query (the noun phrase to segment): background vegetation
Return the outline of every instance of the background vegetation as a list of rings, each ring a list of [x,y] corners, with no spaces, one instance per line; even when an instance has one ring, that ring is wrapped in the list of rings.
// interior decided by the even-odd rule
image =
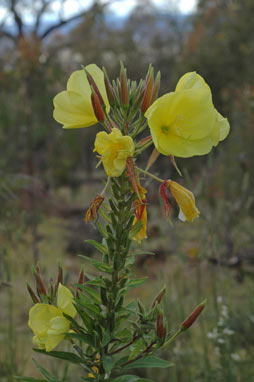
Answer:
[[[199,158],[181,159],[177,161],[184,175],[184,185],[194,190],[201,215],[193,224],[183,224],[173,217],[173,226],[167,225],[159,201],[157,184],[149,183],[149,238],[142,246],[155,252],[156,256],[140,257],[136,272],[141,276],[150,276],[146,286],[133,291],[133,297],[141,295],[150,303],[155,289],[159,290],[164,279],[168,291],[165,301],[172,329],[206,296],[209,304],[199,322],[170,348],[164,350],[163,357],[175,363],[175,367],[159,372],[149,372],[149,378],[159,381],[186,382],[199,381],[254,382],[254,298],[253,293],[254,277],[254,157],[253,153],[254,133],[254,22],[254,2],[250,0],[199,0],[195,14],[187,17],[181,14],[168,1],[163,9],[155,6],[156,2],[141,0],[128,16],[120,18],[110,12],[107,5],[94,1],[89,8],[70,19],[55,14],[53,24],[45,23],[44,18],[50,10],[50,0],[1,0],[0,5],[6,9],[9,19],[3,20],[0,26],[0,136],[1,146],[0,169],[0,301],[0,381],[14,382],[14,375],[38,376],[38,371],[31,358],[49,366],[55,375],[64,380],[79,381],[76,372],[62,363],[60,367],[32,353],[31,346],[32,335],[27,327],[27,314],[31,304],[25,286],[26,279],[31,281],[31,265],[39,261],[47,281],[56,274],[58,260],[64,265],[68,282],[75,282],[81,263],[78,254],[97,256],[83,241],[97,235],[93,227],[84,223],[84,215],[91,198],[100,188],[102,172],[95,170],[95,158],[92,152],[96,127],[65,132],[52,119],[52,99],[57,92],[63,89],[70,72],[92,62],[106,66],[113,79],[119,74],[119,60],[123,60],[128,70],[129,77],[139,79],[146,71],[149,61],[162,73],[162,92],[171,91],[182,73],[195,70],[204,76],[212,89],[216,108],[229,118],[231,129],[230,136],[207,156]],[[164,156],[153,166],[163,178],[179,177]],[[33,16],[28,27],[25,23],[24,14],[28,11]],[[13,22],[11,29],[7,22],[12,16]]]

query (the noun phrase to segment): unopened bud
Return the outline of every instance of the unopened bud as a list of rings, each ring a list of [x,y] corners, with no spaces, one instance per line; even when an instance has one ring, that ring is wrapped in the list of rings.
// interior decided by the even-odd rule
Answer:
[[[144,114],[151,104],[152,95],[153,89],[154,80],[153,73],[153,68],[154,67],[150,66],[148,72],[145,85],[145,89],[143,99],[141,105],[141,110]]]
[[[91,100],[94,112],[95,115],[97,120],[100,122],[104,122],[105,116],[104,111],[101,104],[100,100],[97,94],[91,86]]]
[[[82,284],[80,285],[84,284],[85,278],[84,270],[84,266],[82,266],[79,274],[78,280],[78,284]],[[81,291],[82,289],[78,287],[77,286],[76,293],[76,298],[78,294],[78,291]]]
[[[126,70],[124,67],[123,63],[121,61],[120,79],[120,97],[122,105],[127,106],[129,101],[128,81],[127,78]]]
[[[99,99],[100,104],[105,107],[105,104],[102,96],[93,78],[89,72],[84,68],[87,78],[88,81],[91,87],[97,95]]]
[[[159,310],[158,311],[156,317],[156,333],[158,338],[163,339],[165,336],[165,327],[163,311],[161,309]]]
[[[152,93],[151,100],[151,104],[153,104],[153,102],[157,99],[160,87],[160,80],[161,76],[160,72],[158,72],[154,81],[154,83]]]
[[[104,66],[102,69],[104,74],[104,80],[107,96],[109,103],[112,107],[115,103],[115,100],[113,88],[111,84],[106,70]]]
[[[195,309],[184,321],[181,325],[180,327],[182,330],[186,330],[190,327],[191,327],[203,310],[206,304],[206,300],[205,300],[200,304],[195,308]]]
[[[58,288],[58,287],[60,283],[63,284],[63,270],[61,265],[59,263],[58,268],[58,275],[57,280],[55,286],[55,293],[57,292]]]
[[[27,284],[27,289],[33,302],[36,304],[36,303],[40,303],[39,297],[38,297],[28,283]]]
[[[36,285],[37,291],[39,295],[44,294],[42,295],[47,296],[47,293],[45,285],[43,281],[38,267],[36,267],[33,271],[36,281]]]
[[[91,203],[86,213],[85,220],[86,224],[89,221],[94,221],[96,218],[97,220],[97,214],[99,209],[101,205],[104,200],[104,197],[100,195],[96,195],[94,199]]]
[[[166,287],[164,286],[155,298],[152,304],[152,308],[154,308],[156,304],[160,304],[160,303],[162,300],[166,292]]]

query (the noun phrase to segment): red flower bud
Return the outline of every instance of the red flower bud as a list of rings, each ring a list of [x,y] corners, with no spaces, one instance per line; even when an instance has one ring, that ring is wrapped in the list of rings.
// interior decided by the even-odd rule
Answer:
[[[124,67],[123,63],[121,61],[120,79],[120,97],[122,105],[127,106],[129,101],[128,81],[127,78],[126,70]]]
[[[160,310],[157,312],[156,319],[156,333],[159,338],[162,339],[165,337],[165,329],[164,318],[162,310]]]
[[[40,274],[39,268],[37,266],[34,270],[34,274],[36,281],[36,285],[37,291],[39,295],[42,294],[45,296],[47,296],[47,293],[45,285]]]
[[[148,72],[145,85],[145,90],[143,98],[141,105],[141,109],[142,113],[145,113],[148,108],[151,104],[152,95],[153,89],[154,80],[153,75],[153,68],[154,67],[150,66]]]
[[[89,72],[84,68],[87,78],[88,81],[91,87],[94,91],[98,97],[99,99],[100,105],[105,107],[105,104],[102,96],[93,78]]]
[[[115,103],[115,100],[114,91],[109,79],[107,72],[105,68],[105,67],[102,68],[104,75],[104,81],[106,90],[109,103],[112,107]]]
[[[155,298],[152,304],[152,308],[154,308],[157,302],[159,305],[162,300],[166,292],[166,287],[164,286]]]
[[[28,283],[27,284],[27,289],[33,302],[36,304],[36,303],[40,303],[40,299],[39,298],[35,293]]]
[[[196,320],[203,310],[206,304],[206,300],[205,300],[200,304],[195,308],[195,309],[184,321],[181,325],[182,330],[187,330],[188,328],[192,326],[192,325]]]
[[[99,122],[104,122],[105,117],[103,108],[99,98],[97,94],[91,86],[91,100],[94,112],[94,113],[96,117]]]

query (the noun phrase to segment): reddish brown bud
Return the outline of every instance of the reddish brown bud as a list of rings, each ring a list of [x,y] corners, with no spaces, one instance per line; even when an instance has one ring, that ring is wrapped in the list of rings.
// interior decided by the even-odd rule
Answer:
[[[104,122],[105,116],[104,111],[101,104],[100,100],[97,94],[91,86],[91,100],[94,112],[94,113],[96,117],[99,122]]]
[[[85,220],[86,224],[89,221],[94,221],[96,218],[97,220],[97,213],[104,199],[104,197],[100,195],[96,195],[94,199],[91,203],[86,213]]]
[[[120,79],[120,97],[122,105],[127,106],[129,101],[128,81],[127,78],[126,70],[124,67],[123,63],[121,61]]]
[[[141,105],[141,109],[142,113],[145,113],[148,108],[151,104],[152,95],[153,89],[154,80],[153,75],[153,70],[152,66],[150,66],[148,72],[145,85],[145,89],[143,99]]]
[[[156,304],[160,304],[160,303],[162,300],[166,292],[166,287],[164,286],[155,298],[152,304],[152,308],[154,308]]]
[[[112,107],[115,103],[115,100],[113,88],[111,84],[106,70],[104,66],[102,69],[104,74],[104,81],[106,90],[109,103]]]
[[[184,321],[180,326],[182,330],[186,330],[190,327],[191,327],[203,310],[206,304],[206,300],[205,300],[200,304],[195,308],[195,309]]]
[[[28,283],[27,284],[27,289],[33,302],[36,304],[36,303],[40,303],[39,297],[38,297]]]
[[[156,319],[156,333],[158,337],[158,338],[163,339],[165,336],[165,329],[164,318],[162,310],[161,309],[157,312]]]
[[[84,68],[87,78],[88,81],[91,87],[94,91],[95,92],[99,99],[100,104],[101,106],[105,106],[105,104],[102,96],[93,78],[89,72]]]
[[[160,72],[158,72],[155,79],[152,92],[151,100],[151,104],[157,99],[159,91],[160,85],[160,80],[161,76]]]
[[[58,275],[57,280],[55,286],[55,293],[56,293],[60,282],[62,285],[63,281],[63,270],[60,264],[58,266]]]
[[[84,267],[85,266],[82,266],[80,272],[78,279],[78,284],[84,284],[85,280]],[[78,287],[77,286],[76,293],[76,298],[78,294],[78,291],[81,291],[82,289]]]
[[[40,274],[39,268],[37,266],[34,271],[34,275],[36,280],[36,285],[37,291],[39,295],[42,294],[45,296],[47,296],[47,293],[45,285]]]

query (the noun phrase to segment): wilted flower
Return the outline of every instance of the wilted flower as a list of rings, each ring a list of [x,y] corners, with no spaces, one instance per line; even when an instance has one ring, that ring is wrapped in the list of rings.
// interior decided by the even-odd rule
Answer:
[[[193,193],[184,187],[177,183],[171,180],[168,180],[168,186],[180,209],[179,215],[179,219],[183,221],[192,221],[199,216],[200,213],[196,206],[195,201],[195,199]]]
[[[176,87],[175,92],[168,93],[156,100],[145,113],[155,146],[159,152],[165,155],[174,155],[180,157],[191,157],[197,155],[203,155],[209,153],[213,147],[226,138],[229,132],[230,127],[227,119],[222,117],[215,109],[212,100],[211,90],[202,77],[195,72],[190,72],[181,77]]]
[[[117,177],[121,175],[125,169],[126,165],[126,160],[134,154],[134,142],[130,136],[123,136],[119,129],[113,128],[111,133],[101,132],[97,133],[95,141],[95,147],[94,151],[97,151],[101,156],[101,158],[106,174],[111,177]]]
[[[57,94],[54,99],[54,113],[53,115],[56,121],[62,124],[64,128],[81,128],[90,126],[97,123],[98,117],[95,116],[91,98],[91,90],[85,70],[77,70],[72,73],[67,83],[67,90]],[[108,113],[110,108],[106,92],[104,81],[104,75],[100,68],[93,64],[91,64],[85,67],[86,70],[93,78],[106,106],[106,112]]]
[[[63,316],[64,313],[74,318],[76,314],[76,310],[73,304],[73,296],[69,289],[60,283],[58,288],[57,299],[57,307],[52,305],[41,303],[36,304],[29,310],[29,319],[28,324],[34,333],[33,342],[36,345],[41,349],[44,349],[48,352],[52,350],[64,339],[65,335],[70,329],[70,321]]]
[[[86,213],[85,220],[86,223],[90,221],[93,221],[97,219],[97,213],[100,207],[104,200],[104,197],[100,195],[96,195],[92,202],[91,203]]]
[[[135,216],[133,224],[134,225],[139,221],[141,221],[143,225],[139,232],[132,238],[140,244],[143,239],[147,238],[146,229],[147,231],[147,216],[146,201],[146,197],[145,195],[148,191],[144,188],[138,183],[138,187],[139,195],[141,200],[137,199],[135,202],[134,207],[134,212]]]

